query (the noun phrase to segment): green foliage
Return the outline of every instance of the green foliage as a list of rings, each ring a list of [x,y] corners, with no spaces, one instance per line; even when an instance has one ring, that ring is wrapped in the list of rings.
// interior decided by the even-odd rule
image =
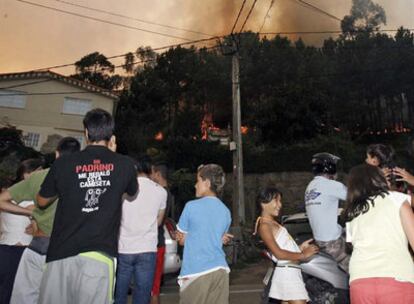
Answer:
[[[6,126],[8,127],[4,127],[0,128],[0,149],[2,150],[7,147],[7,145],[13,144],[14,145],[23,145],[22,132],[22,131],[13,126]]]
[[[24,146],[23,139],[22,131],[13,126],[9,126],[0,128],[0,162],[5,158],[12,155],[16,157],[21,160],[32,158],[40,157],[41,153],[38,152],[32,148]]]
[[[175,214],[180,215],[184,207],[185,203],[195,198],[195,187],[194,189],[195,182],[195,178],[196,180],[195,174],[191,174],[188,169],[180,169],[175,171],[170,175],[169,179],[170,191],[174,195],[175,203],[176,211],[175,209]]]
[[[83,81],[84,81],[96,86],[109,90],[113,90],[121,86],[123,79],[120,75],[114,74],[115,67],[104,55],[97,52],[93,52],[81,58],[79,61],[75,62],[76,74],[70,76]]]
[[[311,140],[304,141],[289,145],[281,145],[277,147],[262,147],[246,149],[244,152],[244,172],[249,173],[276,172],[297,171],[310,171],[311,157],[318,152],[330,152],[342,158],[342,169],[346,171],[353,166],[362,162],[365,157],[365,146],[359,146],[352,142],[349,138],[345,138],[339,135],[323,136],[321,135]]]
[[[16,173],[18,168],[20,164],[20,160],[19,159],[14,153],[10,155],[3,158],[2,159],[0,163],[0,189],[5,188],[11,186],[13,182],[16,178]]]
[[[244,154],[247,160],[245,166],[247,172],[273,171],[307,169],[309,159],[314,152],[325,150],[342,155],[347,168],[358,161],[362,150],[355,144],[363,138],[377,134],[392,134],[414,128],[414,34],[401,27],[394,36],[375,31],[387,21],[382,7],[370,0],[353,0],[352,8],[341,24],[343,32],[339,37],[326,39],[321,48],[306,45],[300,38],[294,41],[282,36],[264,37],[252,32],[246,32],[236,37],[225,37],[215,48],[176,47],[159,54],[149,47],[140,47],[135,51],[125,55],[125,70],[127,74],[116,114],[116,131],[119,151],[125,153],[143,153],[152,147],[161,153],[173,167],[194,170],[200,163],[213,161],[222,164],[227,171],[231,171],[231,154],[228,149],[202,140],[206,133],[200,127],[209,124],[226,130],[232,124],[232,58],[228,48],[235,38],[239,49],[242,125],[249,128]],[[86,56],[77,62],[77,78],[109,88],[115,88],[120,83],[113,74],[114,67],[103,54],[96,52]]]
[[[18,129],[13,126],[9,126],[0,128],[0,188],[10,186],[16,177],[16,171],[21,161],[26,159],[33,158],[38,158],[42,156],[40,153],[29,147],[24,146],[22,135],[22,131]]]
[[[184,138],[176,138],[167,140],[166,145],[164,148],[167,152],[167,161],[170,166],[174,168],[186,168],[190,170],[190,172],[195,172],[200,164],[215,163],[221,165],[226,172],[230,172],[232,167],[232,155],[227,146],[221,146],[217,143],[202,141],[189,140]]]

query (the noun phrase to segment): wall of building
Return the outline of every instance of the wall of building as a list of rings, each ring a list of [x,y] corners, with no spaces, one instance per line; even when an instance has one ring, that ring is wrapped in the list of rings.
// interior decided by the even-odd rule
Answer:
[[[80,139],[83,134],[83,127],[82,123],[83,115],[69,114],[62,113],[64,100],[65,97],[69,97],[90,100],[93,108],[99,107],[112,113],[113,109],[113,99],[99,94],[88,92],[78,87],[54,80],[9,89],[29,93],[62,92],[80,92],[75,94],[49,95],[38,95],[26,96],[26,107],[23,109],[4,107],[0,107],[0,124],[9,124],[21,129],[26,135],[28,132],[40,134],[39,143],[35,148],[39,150],[46,141],[49,135],[56,134],[63,136],[74,136]],[[41,79],[31,79],[1,81],[1,87],[7,87],[38,80],[43,80]]]

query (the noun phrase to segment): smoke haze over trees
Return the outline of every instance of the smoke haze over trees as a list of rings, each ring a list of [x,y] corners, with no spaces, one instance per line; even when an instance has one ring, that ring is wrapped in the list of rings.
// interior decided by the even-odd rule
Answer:
[[[342,22],[343,34],[338,37],[325,39],[321,48],[307,45],[302,39],[292,40],[282,36],[264,37],[248,31],[239,36],[240,45],[242,125],[248,130],[245,136],[247,148],[257,152],[315,140],[323,136],[343,138],[354,141],[370,135],[408,132],[414,128],[414,34],[404,28],[392,33],[375,31],[386,22],[384,9],[368,0],[353,0],[354,6]],[[230,160],[228,151],[208,150],[202,140],[202,124],[208,118],[212,127],[225,129],[231,126],[231,56],[224,56],[218,42],[216,48],[172,48],[162,54],[156,54],[148,48],[139,48],[136,54],[128,54],[129,87],[123,90],[117,110],[117,136],[121,152],[142,152],[152,146],[166,153],[172,149],[183,156],[191,159],[191,153],[185,154],[185,147],[195,152],[194,142],[199,142],[204,159],[210,157],[207,152],[223,154],[225,159]],[[130,65],[137,60],[142,61],[140,65]]]

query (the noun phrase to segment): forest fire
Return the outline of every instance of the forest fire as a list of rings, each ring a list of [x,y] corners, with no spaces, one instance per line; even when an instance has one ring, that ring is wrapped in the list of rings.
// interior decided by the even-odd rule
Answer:
[[[164,138],[164,136],[162,132],[161,131],[159,132],[155,135],[154,139],[158,141],[162,141]]]
[[[204,140],[208,140],[209,132],[210,131],[215,130],[217,131],[221,129],[217,127],[215,127],[213,122],[212,115],[211,113],[206,113],[201,123],[201,139]]]
[[[220,141],[221,144],[226,144],[230,141],[231,135],[231,131],[230,127],[226,128],[221,128],[214,125],[213,119],[211,113],[206,113],[201,123],[201,128],[202,140],[213,141]],[[241,132],[244,136],[249,132],[249,128],[246,126],[241,126]]]

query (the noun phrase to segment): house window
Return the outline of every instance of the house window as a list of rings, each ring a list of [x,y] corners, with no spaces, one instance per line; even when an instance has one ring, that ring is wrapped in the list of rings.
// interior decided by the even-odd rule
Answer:
[[[22,109],[25,108],[26,104],[26,96],[24,95],[17,95],[20,94],[26,94],[23,92],[8,90],[0,90],[0,106],[3,107],[18,108]]]
[[[62,113],[66,114],[85,115],[92,108],[92,104],[90,100],[69,97],[65,97],[64,100],[63,108]]]
[[[26,146],[28,147],[37,148],[39,144],[40,136],[40,135],[41,134],[37,133],[28,132],[24,137],[23,135],[23,140]]]

